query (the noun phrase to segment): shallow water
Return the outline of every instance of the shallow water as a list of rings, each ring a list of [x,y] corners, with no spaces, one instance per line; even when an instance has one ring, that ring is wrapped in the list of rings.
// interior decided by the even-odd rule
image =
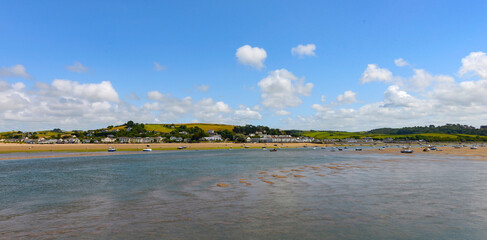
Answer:
[[[487,162],[471,160],[460,157],[432,155],[395,155],[304,149],[283,149],[277,152],[247,149],[243,150],[227,150],[172,152],[130,155],[98,156],[0,161],[0,239],[50,239],[54,238],[85,239],[484,239],[487,235]],[[230,187],[217,187],[216,183],[225,183]],[[287,176],[287,178],[276,178],[271,175]]]

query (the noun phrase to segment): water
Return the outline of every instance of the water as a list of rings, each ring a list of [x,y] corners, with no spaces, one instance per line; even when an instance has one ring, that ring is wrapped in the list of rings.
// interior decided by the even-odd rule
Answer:
[[[487,239],[487,162],[451,156],[427,155],[395,155],[303,149],[285,149],[275,152],[246,149],[155,153],[149,154],[77,157],[0,161],[0,239]],[[230,187],[217,187],[216,183],[226,183]],[[273,173],[289,178],[274,178]],[[273,181],[273,185],[260,180]],[[306,177],[293,177],[300,174]]]

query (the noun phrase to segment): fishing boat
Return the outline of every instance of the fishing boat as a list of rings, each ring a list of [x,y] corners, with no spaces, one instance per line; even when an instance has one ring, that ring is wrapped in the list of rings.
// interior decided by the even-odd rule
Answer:
[[[117,150],[115,148],[111,147],[109,147],[107,151],[110,152],[114,152]]]

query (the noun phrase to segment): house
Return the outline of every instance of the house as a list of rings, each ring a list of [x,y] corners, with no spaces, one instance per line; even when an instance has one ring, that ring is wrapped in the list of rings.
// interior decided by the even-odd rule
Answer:
[[[215,134],[215,131],[210,129],[211,130],[209,130],[206,132],[210,135]]]
[[[105,137],[107,138],[102,138],[101,141],[103,143],[113,143],[117,140],[113,138]]]
[[[127,137],[119,137],[118,139],[120,143],[130,143],[131,142],[131,138]]]
[[[180,137],[176,137],[172,136],[171,138],[170,136],[170,141],[181,142],[184,140]]]
[[[223,140],[221,135],[217,134],[212,134],[214,135],[211,135],[207,137],[203,137],[202,140],[205,141],[221,141]]]

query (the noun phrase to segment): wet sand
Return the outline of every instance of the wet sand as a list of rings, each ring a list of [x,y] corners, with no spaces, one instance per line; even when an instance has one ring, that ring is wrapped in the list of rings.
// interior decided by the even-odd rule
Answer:
[[[147,144],[44,144],[27,144],[5,143],[0,143],[0,154],[5,153],[47,153],[52,152],[52,155],[48,154],[33,156],[5,156],[0,155],[0,160],[26,159],[31,158],[71,157],[78,156],[91,156],[111,154],[111,155],[130,154],[136,154],[141,153],[142,149],[147,148]],[[179,147],[185,146],[188,147],[181,150],[200,150],[223,149],[241,149],[246,147],[251,148],[261,148],[265,147],[269,149],[278,148],[297,148],[305,146],[310,147],[317,146],[324,147],[328,145],[309,143],[252,143],[169,143],[150,143],[150,148],[155,151],[172,150],[178,150]],[[110,147],[117,149],[117,152],[108,153],[107,150]],[[61,154],[65,152],[70,154]]]
[[[449,147],[437,147],[442,151],[433,151],[433,150],[425,152],[422,150],[425,148],[417,147],[411,147],[415,152],[409,155],[412,155],[424,154],[447,155],[467,156],[470,157],[485,158],[487,161],[487,147],[479,147],[476,149],[472,149],[469,147],[464,147],[458,148],[447,146]],[[375,153],[402,154],[407,155],[404,153],[400,153],[401,149],[399,148],[386,148],[382,149],[373,149],[365,150],[364,153],[371,152]]]

